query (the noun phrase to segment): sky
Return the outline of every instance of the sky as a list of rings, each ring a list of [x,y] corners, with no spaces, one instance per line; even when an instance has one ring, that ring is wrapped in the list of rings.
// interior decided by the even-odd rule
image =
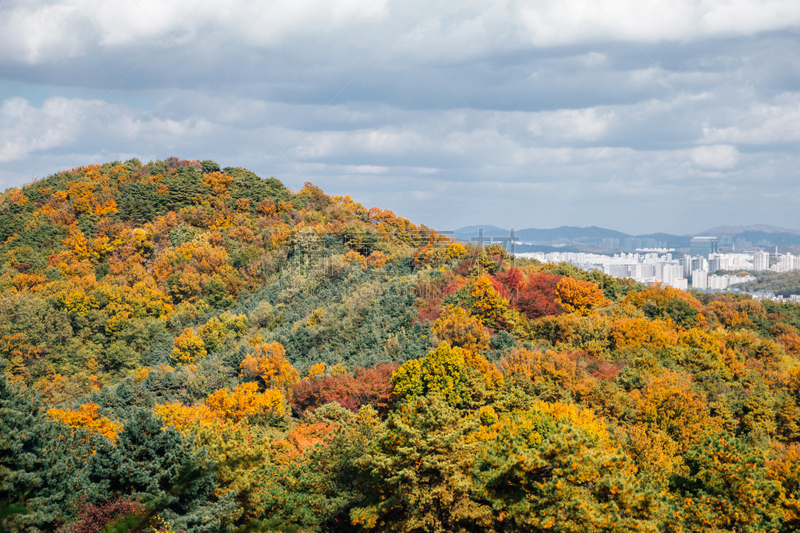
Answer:
[[[369,207],[378,206],[441,231],[480,223],[519,228],[597,225],[633,234],[660,232],[689,235],[714,226],[764,224],[800,229],[800,3],[796,0],[548,0],[509,1],[381,0],[116,0],[0,0],[0,189],[17,186],[75,166],[136,158],[144,162],[174,156],[248,168],[263,177],[275,176],[297,191],[309,180],[329,194],[347,195]]]

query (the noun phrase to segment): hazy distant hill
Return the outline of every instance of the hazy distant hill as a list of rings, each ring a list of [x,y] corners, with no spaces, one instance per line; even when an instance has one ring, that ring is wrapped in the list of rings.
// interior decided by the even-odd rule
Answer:
[[[594,226],[584,228],[568,226],[563,226],[558,228],[546,229],[529,228],[515,230],[515,236],[519,238],[520,251],[538,251],[548,247],[557,246],[567,252],[567,247],[580,246],[590,246],[612,248],[624,248],[653,247],[659,244],[674,247],[688,247],[689,237],[660,234],[633,236],[622,232]],[[509,237],[509,230],[490,225],[484,226],[468,226],[455,231],[455,238],[462,242],[471,242],[473,238],[478,237],[479,228],[484,227],[484,236],[493,237]]]
[[[631,236],[624,233],[608,229],[593,226],[586,228],[564,226],[552,229],[528,229],[520,230],[516,233],[525,241],[538,242],[552,242],[563,241],[571,243],[589,243],[606,239],[623,239]]]
[[[725,225],[712,228],[696,234],[699,236],[709,236],[728,237],[750,232],[761,233],[786,233],[800,235],[800,230],[795,230],[767,225],[735,226],[730,226]]]
[[[479,226],[468,226],[455,230],[455,237],[458,242],[471,242],[471,239],[478,236],[480,228],[483,228],[484,236],[493,237],[507,237],[509,234],[509,230],[491,225],[485,225]]]

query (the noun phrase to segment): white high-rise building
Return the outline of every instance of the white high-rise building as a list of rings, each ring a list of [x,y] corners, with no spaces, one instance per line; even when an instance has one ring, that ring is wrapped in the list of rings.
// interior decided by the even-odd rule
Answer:
[[[692,259],[690,255],[686,254],[682,258],[681,262],[683,269],[682,275],[687,277],[691,275],[692,269]]]
[[[709,276],[707,271],[695,270],[692,274],[692,288],[700,290],[706,290],[708,287],[708,280]]]
[[[753,253],[753,270],[758,271],[763,271],[769,269],[769,253],[761,251]]]
[[[778,262],[775,266],[775,270],[782,273],[800,269],[800,265],[798,263],[798,258],[789,253],[781,255],[778,259]]]
[[[648,284],[658,282],[675,288],[686,289],[690,277],[694,288],[701,290],[724,290],[732,285],[753,279],[745,276],[712,276],[707,270],[711,267],[704,257],[699,256],[694,259],[695,265],[687,275],[684,270],[692,262],[692,258],[685,256],[680,259],[673,259],[672,254],[645,253],[622,253],[612,256],[587,253],[553,252],[532,252],[516,254],[520,257],[530,257],[545,263],[555,263],[564,261],[586,270],[600,270],[609,275],[620,278],[630,277],[641,283]],[[754,254],[751,252],[735,254],[713,254],[714,268],[719,260],[719,269],[738,271],[743,270],[752,270]],[[800,269],[799,258],[786,253],[775,267]],[[763,254],[767,256],[766,261],[762,258],[760,263],[768,262],[770,256]]]
[[[682,265],[676,264],[665,264],[662,268],[662,282],[666,285],[680,289],[683,284],[684,288],[688,285],[688,280],[683,277],[683,270]]]

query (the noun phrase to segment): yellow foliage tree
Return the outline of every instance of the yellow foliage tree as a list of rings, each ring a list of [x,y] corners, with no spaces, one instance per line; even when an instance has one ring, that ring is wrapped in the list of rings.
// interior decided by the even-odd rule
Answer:
[[[445,247],[445,252],[449,259],[456,259],[466,254],[466,250],[462,244],[457,242],[452,242]]]
[[[704,395],[694,390],[687,376],[678,373],[666,372],[660,376],[652,378],[642,390],[632,391],[631,396],[637,408],[639,421],[647,426],[659,429],[673,439],[680,447],[681,452],[688,450],[706,431],[719,428],[719,420],[712,418]]]
[[[660,320],[651,321],[643,318],[622,318],[612,323],[609,333],[612,349],[619,349],[627,347],[649,346],[662,347],[673,345],[677,342],[677,332],[667,323]]]
[[[391,382],[394,387],[394,393],[402,397],[413,398],[431,393],[438,394],[448,403],[455,406],[460,405],[469,400],[470,392],[468,385],[464,350],[458,347],[451,347],[448,343],[443,341],[436,349],[432,351],[423,359],[413,359],[405,363],[394,372],[391,378]]]
[[[508,303],[494,287],[490,278],[484,275],[478,278],[475,282],[471,291],[471,295],[474,300],[473,306],[475,313],[481,320],[485,324],[491,327],[499,329],[509,329],[515,324],[507,318],[508,307]]]
[[[97,412],[99,407],[96,403],[90,403],[81,405],[77,410],[69,409],[58,409],[54,408],[47,411],[48,416],[72,428],[85,428],[92,432],[103,436],[114,442],[119,431],[123,425],[112,421],[108,418],[99,416]]]
[[[171,425],[180,430],[185,430],[196,425],[210,425],[217,421],[217,413],[206,405],[202,404],[189,406],[185,405],[181,402],[169,402],[165,404],[159,404],[155,406],[155,412],[165,423]]]
[[[308,373],[308,378],[324,375],[325,373],[325,363],[321,362],[310,367]]]
[[[258,392],[258,385],[252,382],[239,385],[231,391],[227,389],[219,389],[205,399],[204,403],[189,406],[179,402],[171,402],[155,405],[155,412],[164,422],[181,430],[186,430],[206,426],[214,426],[227,423],[237,423],[250,418],[260,416],[283,416],[285,412],[283,395],[278,391],[273,389],[262,392]]]
[[[174,348],[171,354],[171,358],[176,362],[180,364],[190,364],[195,362],[199,359],[203,358],[208,354],[203,339],[195,333],[192,328],[186,328],[182,334],[175,338],[174,343]]]
[[[448,342],[451,346],[463,348],[476,353],[488,350],[490,337],[488,333],[484,328],[482,322],[477,318],[469,315],[467,311],[462,308],[454,306],[446,306],[439,317],[432,326],[432,330],[438,339]]]
[[[312,312],[306,324],[309,328],[319,324],[321,322],[325,315],[324,311],[324,307],[319,307]]]
[[[246,357],[239,366],[244,377],[258,378],[262,381],[265,388],[275,388],[286,391],[293,385],[299,382],[299,373],[289,362],[286,358],[285,348],[278,342],[266,343],[256,346],[254,353]]]
[[[681,334],[678,339],[678,344],[685,347],[698,349],[706,353],[711,354],[717,357],[721,357],[722,351],[722,340],[708,333],[693,328]]]
[[[533,403],[527,411],[510,414],[497,415],[492,407],[485,407],[478,411],[480,426],[471,438],[481,442],[488,442],[496,439],[503,430],[509,430],[514,433],[522,432],[528,434],[532,444],[540,444],[541,436],[536,427],[541,425],[540,419],[544,417],[556,422],[562,422],[582,430],[590,440],[597,444],[610,444],[610,438],[605,423],[591,409],[582,409],[576,405],[557,402],[550,403],[538,401]]]
[[[205,400],[205,405],[213,411],[217,417],[234,422],[238,422],[244,419],[256,416],[284,416],[284,398],[280,391],[272,389],[259,393],[257,384],[252,382],[239,385],[230,392],[226,389],[217,390]]]
[[[197,332],[207,349],[213,352],[221,344],[225,337],[226,333],[225,325],[216,317],[212,317],[207,323],[199,327]]]
[[[480,355],[458,347],[452,347],[443,340],[438,347],[427,354],[425,358],[407,361],[394,372],[390,380],[394,387],[395,394],[409,398],[413,398],[430,393],[438,394],[446,401],[455,407],[468,401],[476,391],[472,390],[470,377],[477,374],[483,378],[489,390],[502,384],[502,377],[493,364]]]
[[[682,463],[682,459],[679,454],[680,446],[672,438],[659,428],[642,423],[634,423],[634,424],[619,426],[617,435],[625,450],[634,460],[637,464],[653,478],[666,485],[670,476]]]

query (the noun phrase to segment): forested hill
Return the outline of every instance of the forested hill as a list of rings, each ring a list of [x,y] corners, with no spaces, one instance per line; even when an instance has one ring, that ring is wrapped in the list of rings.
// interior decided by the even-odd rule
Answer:
[[[572,267],[512,259],[500,246],[468,247],[379,208],[368,209],[347,197],[329,196],[311,183],[295,194],[275,178],[263,179],[244,169],[173,158],[144,165],[136,160],[75,168],[4,193],[0,199],[0,475],[0,529],[94,533],[127,517],[127,530],[195,533],[253,528],[264,531],[550,531],[554,532],[689,531],[787,532],[800,530],[800,307],[723,294],[708,295],[640,285]]]

